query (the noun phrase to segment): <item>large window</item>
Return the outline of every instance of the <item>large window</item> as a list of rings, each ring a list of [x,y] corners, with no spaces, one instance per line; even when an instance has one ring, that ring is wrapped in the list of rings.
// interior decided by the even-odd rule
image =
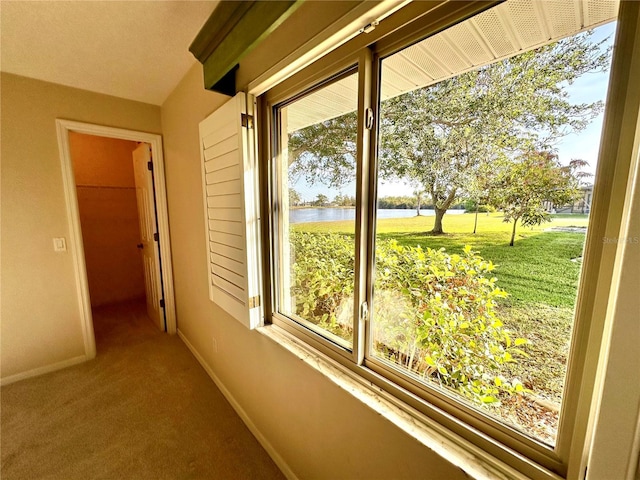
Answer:
[[[615,28],[616,2],[601,2],[602,9],[585,14],[593,28],[576,21],[573,7],[564,10],[551,2],[508,1],[438,33],[414,39],[405,30],[309,72],[306,84],[304,71],[286,88],[267,93],[273,162],[266,182],[272,192],[271,219],[272,309],[270,319],[404,401],[531,475],[543,478],[550,472],[565,475],[574,412],[562,410],[574,403],[580,376],[567,380],[572,358],[581,358],[574,331],[585,326],[578,301],[587,230],[595,214],[591,202],[600,178],[595,177]],[[523,457],[544,468],[527,468]]]

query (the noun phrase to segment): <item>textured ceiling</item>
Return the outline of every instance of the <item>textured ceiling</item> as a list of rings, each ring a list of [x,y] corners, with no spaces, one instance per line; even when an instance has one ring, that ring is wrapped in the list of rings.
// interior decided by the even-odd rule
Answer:
[[[0,69],[6,72],[97,92],[157,105],[161,105],[196,60],[187,49],[215,7],[217,1],[82,1],[26,1],[0,0],[0,34],[1,38]]]

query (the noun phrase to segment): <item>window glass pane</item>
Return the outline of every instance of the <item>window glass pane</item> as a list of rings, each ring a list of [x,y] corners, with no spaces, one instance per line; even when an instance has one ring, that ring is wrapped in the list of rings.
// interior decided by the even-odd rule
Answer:
[[[588,224],[615,23],[611,23],[516,56],[500,55],[483,34],[501,26],[492,10],[472,20],[423,41],[382,60],[376,240],[371,355],[412,380],[436,388],[548,444],[555,444],[585,235]],[[464,36],[479,27],[480,35]],[[511,15],[505,3],[504,17]]]
[[[352,73],[284,106],[277,109],[281,135],[280,164],[278,179],[280,190],[279,237],[279,311],[345,348],[351,348],[353,341],[353,306],[355,258],[355,199],[357,103],[357,73]],[[334,233],[338,226],[342,234]]]

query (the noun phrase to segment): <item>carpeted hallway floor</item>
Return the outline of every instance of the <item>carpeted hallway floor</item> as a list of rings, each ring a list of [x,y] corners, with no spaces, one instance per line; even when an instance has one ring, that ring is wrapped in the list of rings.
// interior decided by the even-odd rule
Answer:
[[[144,313],[144,304],[127,303],[94,310],[94,321],[98,354],[95,360],[56,372],[5,386],[1,388],[1,476],[3,480],[40,479],[284,479],[282,474],[179,338],[159,332]]]

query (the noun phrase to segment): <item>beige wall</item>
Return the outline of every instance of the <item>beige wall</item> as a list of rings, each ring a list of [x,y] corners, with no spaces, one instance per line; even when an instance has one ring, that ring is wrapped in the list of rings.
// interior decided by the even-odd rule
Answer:
[[[160,107],[144,104],[2,73],[1,80],[1,213],[2,219],[0,308],[1,322],[1,379],[58,364],[85,355],[76,286],[71,253],[54,253],[52,237],[65,237],[69,244],[69,223],[67,217],[55,120],[60,118],[160,134]],[[76,246],[68,244],[69,251]]]
[[[179,329],[215,373],[261,433],[299,478],[381,478],[406,479],[425,478],[455,480],[467,477],[447,463],[278,345],[256,332],[246,329],[208,299],[204,211],[202,198],[198,132],[198,123],[223,103],[226,97],[202,90],[202,69],[196,65],[163,104],[162,115],[178,324]],[[213,338],[217,341],[217,354],[212,347]]]
[[[140,241],[140,234],[132,156],[132,152],[138,146],[136,142],[70,132],[69,138],[70,150],[73,163],[91,303],[92,307],[143,297],[145,293],[144,274],[141,252],[136,246]]]

